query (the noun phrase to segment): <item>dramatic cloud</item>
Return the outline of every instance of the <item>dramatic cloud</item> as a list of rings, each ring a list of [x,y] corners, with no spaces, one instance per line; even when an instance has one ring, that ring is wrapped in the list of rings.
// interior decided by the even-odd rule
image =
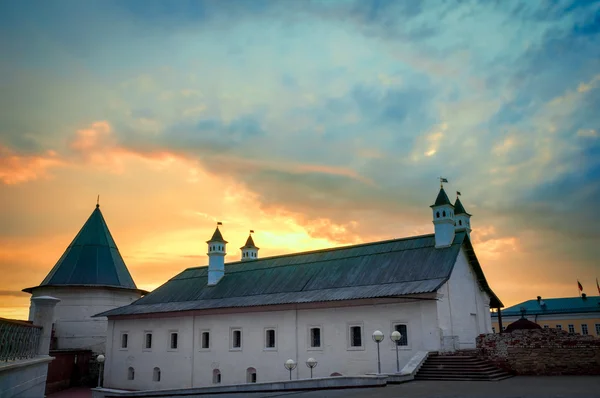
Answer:
[[[0,112],[0,195],[8,201],[0,212],[0,222],[10,227],[0,238],[15,250],[2,256],[0,268],[16,262],[32,271],[0,286],[10,292],[39,282],[83,222],[98,192],[106,212],[112,214],[116,238],[138,284],[150,289],[186,266],[204,261],[203,243],[216,221],[227,221],[229,236],[241,242],[249,228],[255,228],[262,255],[432,232],[429,207],[437,192],[437,176],[449,178],[448,191],[460,190],[473,219],[475,246],[490,282],[506,304],[533,297],[569,295],[576,278],[593,281],[598,271],[600,219],[596,203],[600,190],[600,2],[567,0],[551,2],[428,1],[412,2],[375,0],[298,2],[229,0],[179,1],[57,1],[51,2],[11,2],[0,5],[1,83]],[[27,253],[32,244],[46,254],[24,261],[17,253]],[[57,247],[49,248],[48,235]]]

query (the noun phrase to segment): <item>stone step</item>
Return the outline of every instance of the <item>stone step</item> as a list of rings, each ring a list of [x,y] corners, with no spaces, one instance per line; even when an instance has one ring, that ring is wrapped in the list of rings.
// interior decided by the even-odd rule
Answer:
[[[432,376],[416,376],[414,380],[421,380],[425,381],[429,380],[436,381],[498,381],[513,377],[512,375],[508,375],[493,378],[485,379],[475,378],[467,376],[460,378],[454,377]]]
[[[468,367],[460,366],[462,367],[444,366],[439,366],[427,364],[421,367],[420,370],[441,371],[451,371],[474,372],[481,372],[497,370],[497,368],[491,365],[474,367]]]
[[[461,376],[470,376],[479,377],[500,376],[506,374],[504,371],[496,369],[491,371],[481,372],[467,372],[458,370],[450,371],[445,370],[443,371],[435,371],[429,370],[419,371],[418,375],[438,375]]]

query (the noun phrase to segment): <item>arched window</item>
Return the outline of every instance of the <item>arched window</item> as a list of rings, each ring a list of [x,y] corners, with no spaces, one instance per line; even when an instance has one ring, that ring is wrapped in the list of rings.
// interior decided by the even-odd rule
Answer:
[[[443,217],[446,217],[446,214],[445,209],[442,213]]]
[[[221,382],[221,373],[219,369],[214,369],[213,372],[213,384],[220,384]]]
[[[439,210],[437,213],[436,211],[436,218],[439,218],[440,216]]]
[[[247,383],[256,383],[257,381],[257,376],[256,369],[252,367],[248,368],[247,369]]]
[[[129,367],[128,370],[128,380],[134,380],[135,372],[133,367]]]
[[[459,225],[462,226],[462,220],[459,220]]]
[[[160,368],[156,367],[155,367],[153,371],[153,381],[158,382],[160,382],[161,378],[161,373]]]

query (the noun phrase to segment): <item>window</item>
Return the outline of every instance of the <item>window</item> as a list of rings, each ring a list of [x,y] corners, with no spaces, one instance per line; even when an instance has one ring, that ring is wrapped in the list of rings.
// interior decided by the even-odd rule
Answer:
[[[407,326],[406,324],[398,323],[394,323],[393,326],[393,331],[398,331],[401,335],[402,336],[398,343],[399,348],[400,347],[407,347],[408,345],[408,335]]]
[[[442,216],[445,217],[446,217],[446,214],[445,209],[442,213]]]
[[[129,367],[128,370],[128,380],[134,380],[135,372],[133,367]]]
[[[581,325],[582,335],[588,335],[588,326],[587,324],[583,324]]]
[[[230,335],[231,345],[230,349],[233,350],[241,350],[242,348],[242,333],[241,329],[236,328],[232,328],[231,331]]]
[[[312,348],[321,348],[321,328],[319,327],[311,327],[309,331],[309,347]]]
[[[459,225],[462,226],[462,220],[459,220]]]
[[[220,384],[221,382],[221,373],[219,369],[214,369],[213,372],[213,384]]]
[[[502,326],[502,331],[504,332],[506,330],[506,326]]]
[[[202,331],[201,334],[201,341],[200,345],[201,349],[207,350],[210,349],[210,332],[208,331]]]
[[[257,381],[257,376],[256,369],[252,367],[248,368],[247,369],[247,383],[256,383]]]
[[[568,332],[571,333],[575,333],[575,329],[573,324],[569,324],[568,327]]]
[[[543,326],[544,329],[549,329],[549,325],[546,324],[544,325]]]
[[[599,335],[600,337],[600,324],[595,324],[595,329],[596,335]]]
[[[128,348],[128,333],[125,332],[121,334],[121,348],[124,349]]]
[[[276,336],[275,329],[266,329],[265,332],[265,348],[268,349],[274,349],[276,346]]]
[[[440,216],[439,210],[437,213],[436,211],[436,218],[439,218]]]
[[[152,333],[150,332],[145,332],[144,349],[148,350],[152,348]]]
[[[153,371],[153,381],[158,382],[160,382],[161,378],[161,373],[160,368],[156,367],[155,367]]]
[[[492,327],[492,331],[495,335],[496,331],[496,328],[494,327]]]
[[[562,330],[562,325],[561,324],[557,324],[556,326],[555,324],[555,328],[559,330]]]
[[[362,323],[358,323],[354,324],[348,324],[348,348],[352,350],[360,349],[364,349],[362,336],[363,334],[363,327]]]
[[[178,332],[170,332],[170,344],[169,346],[170,350],[177,350],[178,346]]]

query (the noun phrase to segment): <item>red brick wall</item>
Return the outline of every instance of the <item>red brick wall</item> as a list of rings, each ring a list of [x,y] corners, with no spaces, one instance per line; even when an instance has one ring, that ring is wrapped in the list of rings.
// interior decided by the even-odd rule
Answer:
[[[565,331],[554,329],[538,329],[534,330],[519,330],[509,333],[480,335],[477,339],[477,354],[483,359],[490,361],[514,374],[525,375],[600,375],[600,339],[590,335],[584,336],[577,334],[571,334]]]

